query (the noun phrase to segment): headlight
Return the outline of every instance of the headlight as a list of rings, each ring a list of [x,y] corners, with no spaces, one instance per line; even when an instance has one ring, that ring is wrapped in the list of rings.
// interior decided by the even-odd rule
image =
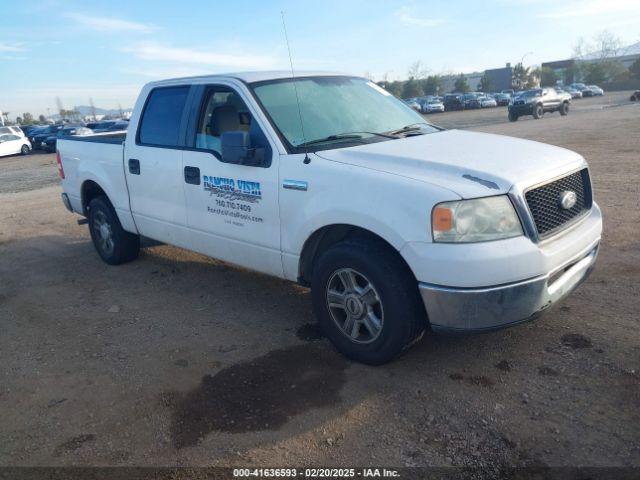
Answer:
[[[434,207],[432,214],[432,230],[434,242],[453,243],[463,243],[487,241],[515,237],[523,234],[522,228],[519,219],[511,202],[506,195],[441,203]]]

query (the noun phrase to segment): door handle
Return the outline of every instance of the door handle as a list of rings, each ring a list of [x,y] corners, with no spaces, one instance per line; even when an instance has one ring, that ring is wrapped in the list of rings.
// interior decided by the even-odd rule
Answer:
[[[200,171],[198,167],[186,166],[184,169],[184,177],[186,183],[196,185],[200,185]]]
[[[293,180],[285,179],[283,182],[283,188],[286,189],[296,190],[303,191],[307,191],[308,189],[308,182],[304,181],[297,180]]]
[[[138,159],[129,159],[128,161],[128,165],[129,171],[131,174],[140,175],[140,163]]]

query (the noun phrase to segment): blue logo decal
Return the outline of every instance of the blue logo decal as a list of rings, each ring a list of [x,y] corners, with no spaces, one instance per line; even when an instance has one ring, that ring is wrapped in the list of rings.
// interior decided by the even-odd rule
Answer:
[[[209,176],[203,175],[203,182],[204,190],[215,196],[229,200],[240,200],[254,203],[259,201],[262,197],[260,183],[256,182],[238,179],[236,180],[230,178]]]

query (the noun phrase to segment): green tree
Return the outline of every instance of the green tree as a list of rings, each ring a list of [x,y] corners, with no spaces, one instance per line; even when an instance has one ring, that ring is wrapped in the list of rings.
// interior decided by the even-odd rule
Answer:
[[[590,84],[598,84],[603,82],[607,80],[607,74],[606,69],[603,63],[599,62],[588,62],[584,67],[584,79],[585,83]]]
[[[558,77],[554,70],[549,67],[541,67],[539,70],[540,85],[543,87],[547,87],[557,85]]]
[[[459,92],[464,93],[469,92],[470,88],[468,84],[467,79],[465,75],[461,73],[456,80],[454,86],[454,92]]]
[[[23,121],[22,117],[18,116],[17,118],[16,116],[16,123],[19,125],[23,125]]]
[[[42,123],[46,123],[47,121],[46,117],[42,114],[40,114],[38,118],[39,122]]]
[[[480,81],[479,87],[482,92],[489,92],[493,89],[493,84],[490,77],[488,76],[486,72],[485,72],[481,78]]]
[[[438,75],[430,75],[421,82],[423,90],[425,95],[436,95],[442,91],[442,77]]]
[[[403,82],[397,81],[393,81],[391,82],[387,82],[385,88],[388,92],[397,97],[400,98],[402,94],[403,90]]]
[[[405,82],[402,89],[402,98],[410,98],[422,96],[424,93],[417,79],[411,78]]]
[[[22,120],[24,125],[29,125],[34,123],[34,118],[32,114],[28,112],[24,112],[22,116]]]
[[[522,89],[529,88],[531,81],[531,72],[529,67],[525,67],[521,62],[514,66],[512,74],[513,78],[512,82],[514,87],[518,89]]]

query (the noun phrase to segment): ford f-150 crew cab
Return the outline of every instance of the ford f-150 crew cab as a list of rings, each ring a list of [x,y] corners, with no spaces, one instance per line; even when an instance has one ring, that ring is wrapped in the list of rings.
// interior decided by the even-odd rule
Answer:
[[[96,250],[104,261],[115,266],[138,256],[140,235],[197,252],[310,287],[313,307],[324,333],[344,355],[369,364],[385,363],[419,339],[426,329],[442,332],[478,332],[509,326],[531,319],[570,293],[590,272],[595,262],[602,231],[601,211],[595,202],[587,163],[579,154],[553,146],[498,135],[439,129],[370,80],[336,74],[267,72],[207,76],[154,82],[143,86],[126,133],[59,139],[57,156],[65,207],[86,217]]]

